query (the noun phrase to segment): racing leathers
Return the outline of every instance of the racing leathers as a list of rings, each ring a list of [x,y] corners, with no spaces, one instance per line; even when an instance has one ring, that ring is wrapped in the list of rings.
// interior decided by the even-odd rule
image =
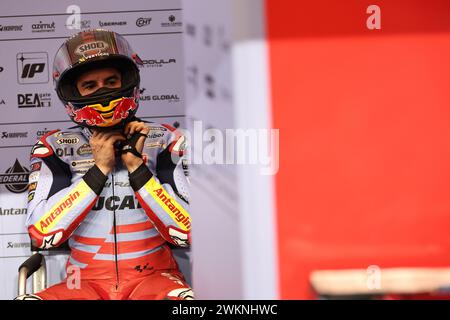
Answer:
[[[120,155],[116,157],[116,168],[106,177],[96,165],[89,143],[91,132],[86,127],[65,131],[56,130],[42,137],[32,149],[31,156],[29,185],[27,227],[34,246],[44,249],[58,246],[68,241],[71,252],[66,267],[68,276],[63,283],[49,288],[37,294],[42,299],[164,299],[192,298],[193,294],[179,270],[168,244],[184,247],[189,246],[190,240],[191,218],[189,214],[187,179],[182,159],[184,137],[170,126],[150,123],[142,154],[144,163],[130,174],[122,163]],[[67,280],[74,270],[78,271],[81,282],[80,288],[68,288]]]

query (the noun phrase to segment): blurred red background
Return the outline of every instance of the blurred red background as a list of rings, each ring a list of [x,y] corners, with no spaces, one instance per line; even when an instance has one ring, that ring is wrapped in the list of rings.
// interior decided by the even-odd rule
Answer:
[[[382,267],[450,266],[450,107],[450,2],[417,0],[375,1],[324,1],[266,0],[272,94],[273,126],[280,129],[280,170],[276,177],[280,281],[281,299],[312,298],[307,279],[310,271],[318,269],[367,268],[370,264]],[[381,30],[368,30],[366,7],[376,3],[381,9]]]

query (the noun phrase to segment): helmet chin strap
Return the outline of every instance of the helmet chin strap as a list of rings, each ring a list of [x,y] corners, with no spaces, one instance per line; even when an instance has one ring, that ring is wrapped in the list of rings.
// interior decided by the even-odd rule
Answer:
[[[92,134],[94,129],[96,130],[105,132],[110,131],[123,131],[127,123],[134,121],[143,121],[141,120],[135,116],[133,118],[129,119],[125,119],[113,126],[107,127],[96,127],[94,128],[90,127],[86,127],[90,132]]]

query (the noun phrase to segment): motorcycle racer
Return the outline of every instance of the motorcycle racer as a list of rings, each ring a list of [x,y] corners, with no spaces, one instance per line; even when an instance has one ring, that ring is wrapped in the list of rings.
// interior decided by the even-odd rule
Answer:
[[[182,164],[185,138],[171,126],[144,122],[135,117],[139,103],[139,66],[142,62],[123,37],[111,31],[98,29],[83,31],[66,40],[55,55],[53,75],[58,96],[65,106],[69,116],[78,126],[72,130],[55,130],[42,137],[32,149],[29,185],[27,227],[34,246],[44,249],[58,246],[68,241],[71,251],[66,270],[77,268],[80,272],[81,285],[77,288],[69,288],[66,280],[35,295],[42,299],[192,299],[193,293],[180,271],[168,245],[188,247],[190,243],[191,217],[189,213],[188,183]]]

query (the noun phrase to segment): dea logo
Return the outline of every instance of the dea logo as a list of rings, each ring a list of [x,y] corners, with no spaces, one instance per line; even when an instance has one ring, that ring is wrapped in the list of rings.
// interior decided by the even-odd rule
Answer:
[[[10,192],[17,193],[21,193],[26,191],[28,184],[29,170],[21,165],[17,158],[12,167],[8,168],[4,174],[0,174],[0,184],[3,184]]]

